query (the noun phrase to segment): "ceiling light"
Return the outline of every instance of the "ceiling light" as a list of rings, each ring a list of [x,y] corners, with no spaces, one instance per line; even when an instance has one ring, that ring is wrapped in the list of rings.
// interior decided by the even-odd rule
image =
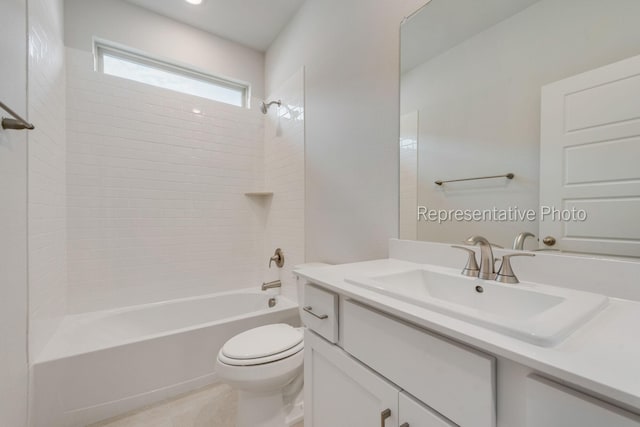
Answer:
[[[194,5],[198,5],[202,3],[202,0],[184,0],[188,3]]]

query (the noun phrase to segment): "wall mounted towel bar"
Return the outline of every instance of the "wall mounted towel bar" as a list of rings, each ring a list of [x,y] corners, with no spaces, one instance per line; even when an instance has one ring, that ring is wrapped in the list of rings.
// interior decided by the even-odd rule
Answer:
[[[10,114],[14,119],[2,117],[1,123],[2,129],[9,129],[20,130],[27,129],[31,130],[34,129],[33,124],[29,123],[21,117],[14,111],[2,102],[0,100],[0,107]]]
[[[468,178],[451,180],[441,181],[435,181],[435,184],[441,186],[445,183],[476,180],[490,179],[497,178],[502,178],[513,179],[515,175],[512,173],[508,173],[506,174],[480,177]]]

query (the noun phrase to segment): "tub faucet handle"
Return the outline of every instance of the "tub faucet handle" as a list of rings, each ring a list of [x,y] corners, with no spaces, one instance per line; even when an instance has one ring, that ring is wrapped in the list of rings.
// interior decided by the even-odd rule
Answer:
[[[284,265],[284,256],[283,252],[281,248],[277,248],[274,253],[274,255],[270,258],[269,263],[269,268],[271,268],[271,265],[274,261],[278,268],[282,268]]]

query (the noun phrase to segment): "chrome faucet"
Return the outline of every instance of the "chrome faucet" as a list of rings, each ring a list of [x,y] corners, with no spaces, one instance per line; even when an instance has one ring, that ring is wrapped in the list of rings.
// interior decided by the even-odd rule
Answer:
[[[471,236],[466,241],[467,244],[474,245],[479,245],[481,254],[480,261],[480,267],[478,275],[479,279],[492,280],[496,278],[495,265],[491,244],[487,239],[481,236]]]
[[[522,232],[518,234],[514,240],[512,249],[517,250],[524,250],[524,244],[527,237],[535,237],[535,235],[529,232]]]
[[[262,284],[261,289],[263,291],[274,288],[281,288],[282,285],[280,280],[274,280],[276,281],[267,282]]]

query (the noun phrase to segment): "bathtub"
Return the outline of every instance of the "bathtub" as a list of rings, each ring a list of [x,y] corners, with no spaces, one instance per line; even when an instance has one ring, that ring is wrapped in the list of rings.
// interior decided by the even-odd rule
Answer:
[[[299,322],[297,304],[283,297],[251,289],[247,290],[221,293],[111,310],[66,316],[54,336],[32,366],[31,385],[31,427],[62,427],[83,426],[216,382],[215,358],[224,342],[241,331],[269,323],[288,323],[296,326]],[[268,301],[273,296],[276,300],[275,306],[269,307]]]

